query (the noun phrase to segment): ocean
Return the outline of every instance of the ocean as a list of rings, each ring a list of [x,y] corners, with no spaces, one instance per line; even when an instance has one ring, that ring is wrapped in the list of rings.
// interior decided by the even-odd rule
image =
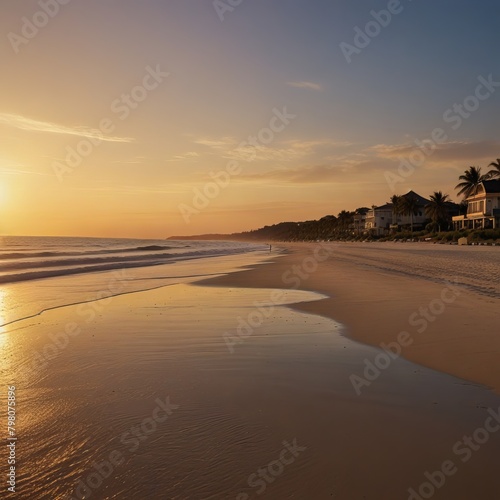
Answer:
[[[153,266],[188,259],[238,254],[263,248],[263,245],[254,245],[245,243],[227,242],[149,240],[59,237],[1,237],[0,242],[0,284],[77,274],[127,268]]]
[[[231,257],[253,252],[262,253],[268,249],[267,245],[238,242],[190,241],[61,237],[27,237],[5,236],[0,238],[0,328],[14,322],[56,307],[94,300],[99,293],[105,298],[112,295],[148,289],[206,276],[210,277],[214,273],[209,269],[213,259],[225,257],[226,266]]]

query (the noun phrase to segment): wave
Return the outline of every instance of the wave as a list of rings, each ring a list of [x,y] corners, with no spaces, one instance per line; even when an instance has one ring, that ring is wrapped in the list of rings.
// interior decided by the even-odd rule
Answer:
[[[4,284],[48,278],[87,273],[107,271],[118,269],[156,266],[174,263],[178,261],[245,253],[247,249],[234,249],[216,249],[186,252],[179,254],[165,253],[159,254],[131,255],[97,258],[66,259],[49,261],[12,262],[8,264],[0,265],[0,284]],[[14,273],[5,273],[5,271],[27,271]]]
[[[17,270],[52,267],[71,266],[76,266],[86,264],[95,264],[119,262],[125,263],[130,262],[150,261],[152,258],[166,260],[169,258],[173,257],[173,254],[164,253],[164,254],[129,255],[121,256],[80,258],[68,259],[62,259],[43,261],[15,261],[4,264],[0,264],[0,272]]]
[[[106,271],[118,269],[159,265],[164,264],[164,262],[134,263],[133,262],[129,263],[120,262],[120,263],[69,268],[53,270],[43,270],[16,274],[4,275],[0,275],[0,284],[14,283],[16,282],[34,280],[46,278],[63,276],[86,273]]]
[[[69,252],[65,251],[59,252],[50,251],[38,252],[20,252],[0,253],[0,260],[9,260],[30,258],[51,257],[79,256],[90,255],[109,254],[148,251],[161,251],[180,248],[178,247],[155,245],[150,245],[146,246],[143,246],[124,248],[102,250],[80,251]]]

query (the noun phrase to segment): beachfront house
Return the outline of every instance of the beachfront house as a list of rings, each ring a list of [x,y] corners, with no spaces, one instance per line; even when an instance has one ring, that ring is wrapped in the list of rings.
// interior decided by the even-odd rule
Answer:
[[[428,221],[425,211],[425,206],[431,202],[413,191],[410,191],[401,197],[403,198],[413,198],[417,200],[417,210],[413,217],[407,214],[403,214],[396,212],[393,219],[392,229],[397,230],[410,227],[413,219],[413,226],[415,230],[423,229]]]
[[[487,180],[479,184],[474,193],[466,199],[467,205],[467,214],[453,217],[453,222],[455,230],[466,229],[477,229],[496,228],[500,227],[500,180]]]
[[[393,203],[388,203],[378,207],[373,206],[366,216],[365,232],[380,236],[388,233],[391,231],[396,231],[410,226],[413,221],[413,228],[418,230],[423,228],[428,221],[425,211],[425,206],[431,201],[414,192],[410,191],[401,197],[406,198],[412,197],[417,200],[417,209],[413,216],[401,214],[398,210],[396,210]]]
[[[369,209],[365,208],[360,208],[362,209],[357,209],[353,216],[352,228],[354,233],[359,235],[364,232],[366,224],[366,220]]]
[[[365,217],[365,232],[377,235],[381,235],[386,234],[389,230],[392,222],[393,206],[392,202],[378,207],[374,206],[369,210]]]

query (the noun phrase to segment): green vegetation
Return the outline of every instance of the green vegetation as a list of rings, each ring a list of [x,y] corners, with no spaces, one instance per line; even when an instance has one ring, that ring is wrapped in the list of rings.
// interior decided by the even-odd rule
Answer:
[[[433,193],[430,198],[430,202],[425,208],[426,216],[430,218],[432,222],[431,225],[434,230],[437,226],[439,233],[441,230],[442,225],[446,224],[449,219],[449,214],[448,205],[450,201],[449,196],[444,194],[440,191]]]
[[[489,179],[500,179],[500,159],[497,159],[495,163],[495,161],[491,163],[487,166],[493,168],[486,174],[488,178]]]
[[[460,238],[466,237],[470,244],[482,243],[500,245],[500,229],[484,229],[453,231],[435,231],[426,229],[421,231],[401,231],[390,235],[382,236],[359,233],[350,228],[346,228],[345,224],[336,216],[327,216],[319,220],[300,222],[287,222],[264,227],[253,231],[228,235],[206,235],[194,237],[190,239],[226,239],[248,241],[260,241],[264,242],[275,241],[289,242],[310,241],[374,241],[385,242],[389,241],[400,242],[423,242],[445,244],[456,244]],[[172,237],[176,239],[184,239],[177,237]]]
[[[454,189],[459,189],[458,195],[462,195],[466,198],[474,194],[477,188],[483,181],[488,180],[488,174],[483,175],[480,168],[472,166],[462,174],[459,178],[460,182]]]
[[[182,237],[174,236],[169,239],[194,239],[271,241],[390,241],[403,242],[422,241],[445,244],[455,244],[461,238],[467,238],[469,244],[493,244],[500,245],[500,229],[449,230],[452,226],[452,214],[467,214],[467,203],[466,198],[475,193],[480,183],[488,180],[500,178],[500,158],[488,165],[491,169],[485,174],[480,173],[482,168],[471,166],[459,177],[460,183],[455,187],[464,198],[459,205],[451,202],[449,196],[441,191],[435,191],[430,197],[430,201],[424,206],[426,219],[425,224],[419,224],[419,228],[425,227],[424,230],[414,231],[414,216],[421,211],[422,203],[414,192],[401,196],[395,195],[391,197],[393,223],[401,215],[410,217],[410,223],[403,226],[387,225],[386,230],[391,233],[380,236],[365,228],[364,223],[365,218],[370,209],[366,207],[361,207],[352,212],[343,210],[337,215],[328,215],[320,219],[300,222],[285,222],[242,233],[201,235],[190,237]]]

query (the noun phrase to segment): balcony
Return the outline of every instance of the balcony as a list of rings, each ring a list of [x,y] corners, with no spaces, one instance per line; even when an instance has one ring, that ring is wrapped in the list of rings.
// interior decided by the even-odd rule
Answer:
[[[467,212],[467,217],[478,217],[487,216],[491,216],[491,212],[489,211],[476,211],[472,212]]]

